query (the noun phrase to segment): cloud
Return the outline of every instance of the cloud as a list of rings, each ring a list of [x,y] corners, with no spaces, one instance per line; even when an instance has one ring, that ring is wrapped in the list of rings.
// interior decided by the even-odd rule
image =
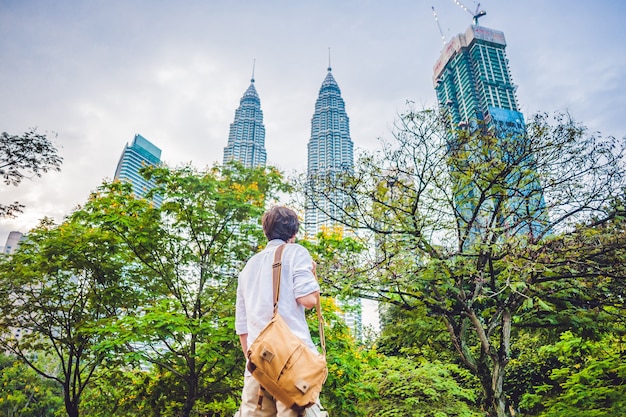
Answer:
[[[94,2],[36,1],[0,3],[0,115],[0,130],[17,135],[36,125],[40,131],[56,131],[63,161],[62,172],[47,175],[16,187],[0,187],[1,202],[21,200],[28,210],[16,219],[0,219],[0,245],[10,230],[28,231],[45,214],[59,220],[84,200],[106,178],[111,179],[123,148],[138,132],[162,149],[162,159],[172,165],[190,162],[200,168],[221,161],[235,110],[251,79],[252,61],[256,59],[255,85],[260,96],[266,130],[268,161],[288,172],[304,170],[314,104],[328,65],[328,47],[331,47],[331,65],[346,104],[355,148],[376,148],[379,136],[388,136],[396,115],[405,109],[405,100],[414,100],[417,106],[434,106],[432,67],[443,45],[431,11],[432,1],[421,0],[385,2],[360,0],[303,2],[280,0],[231,2],[226,0],[169,2],[143,0]],[[599,131],[624,136],[623,110],[626,93],[623,17],[626,5],[608,0],[585,4],[561,0],[530,0],[523,2],[480,2],[487,11],[480,24],[506,32],[510,64],[523,111],[570,109],[576,119]],[[452,1],[434,1],[444,32],[448,38],[466,29],[472,18]]]

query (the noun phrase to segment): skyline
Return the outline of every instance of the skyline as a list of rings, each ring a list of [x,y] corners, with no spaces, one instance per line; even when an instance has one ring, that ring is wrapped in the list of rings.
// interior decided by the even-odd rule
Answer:
[[[138,133],[162,149],[162,160],[174,167],[187,162],[200,169],[221,162],[234,112],[250,80],[254,59],[256,63],[254,76],[266,127],[267,164],[277,166],[288,174],[305,172],[311,119],[320,85],[326,75],[330,46],[333,74],[342,90],[355,149],[378,149],[377,137],[388,137],[395,117],[406,108],[405,101],[414,101],[417,108],[436,106],[431,72],[443,46],[430,6],[435,6],[443,32],[448,40],[471,25],[471,17],[451,0],[401,1],[390,4],[356,0],[337,2],[325,0],[303,5],[287,1],[239,2],[236,6],[227,1],[170,3],[139,0],[132,2],[25,1],[0,0],[0,95],[0,129],[16,136],[38,125],[38,133],[57,131],[55,142],[64,160],[59,173],[49,173],[15,187],[3,185],[0,192],[3,204],[17,199],[27,207],[16,219],[0,219],[0,241],[3,245],[10,231],[28,232],[44,214],[60,221],[106,179],[112,180],[120,154]],[[488,14],[480,19],[480,25],[504,32],[510,67],[521,111],[527,117],[538,111],[569,111],[575,120],[604,135],[625,137],[626,61],[622,20],[626,15],[626,4],[608,1],[584,2],[532,0],[523,2],[480,2]],[[463,2],[472,10],[475,5],[467,0]]]

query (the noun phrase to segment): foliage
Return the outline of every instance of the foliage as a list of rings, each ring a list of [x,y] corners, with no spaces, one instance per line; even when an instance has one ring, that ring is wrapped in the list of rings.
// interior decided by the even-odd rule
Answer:
[[[116,317],[126,305],[132,305],[133,283],[128,280],[128,254],[119,249],[119,241],[111,234],[91,227],[74,216],[57,226],[45,219],[39,227],[31,231],[16,253],[0,261],[0,346],[15,355],[42,376],[62,385],[66,411],[70,417],[77,417],[81,394],[90,381],[94,371],[108,359],[108,354],[94,349],[101,339],[90,330],[107,317]],[[42,354],[58,362],[58,367],[48,368],[33,359],[33,353]]]
[[[55,382],[45,379],[31,368],[23,364],[18,358],[2,354],[0,358],[0,415],[7,417],[53,417],[63,409],[61,387]],[[44,360],[39,358],[38,362]]]
[[[33,175],[40,177],[43,173],[53,170],[59,171],[62,158],[57,155],[57,150],[45,134],[37,134],[36,129],[31,129],[20,136],[16,135],[11,135],[6,132],[0,133],[0,175],[6,185],[19,185],[23,179]],[[16,201],[8,205],[0,204],[0,217],[11,217],[22,211],[23,205]]]
[[[519,404],[524,394],[533,391],[533,386],[547,381],[550,370],[556,366],[557,362],[555,358],[547,355],[538,355],[539,349],[545,344],[551,344],[552,332],[548,327],[548,332],[544,332],[540,330],[532,330],[519,332],[514,336],[515,344],[511,351],[511,359],[507,365],[506,376],[504,383],[504,390],[507,394],[508,399],[510,404]],[[519,406],[517,409],[519,413]]]
[[[374,398],[366,402],[363,406],[367,411],[367,416],[386,417],[401,417],[405,416],[424,417],[481,417],[485,414],[476,406],[479,393],[469,387],[477,383],[469,372],[453,364],[445,364],[439,361],[429,362],[414,357],[392,356],[379,356],[378,361],[375,366],[369,368],[364,374],[364,378],[376,387],[376,394]]]
[[[600,341],[586,340],[567,331],[563,333],[557,343],[541,347],[538,352],[539,358],[554,358],[557,363],[548,373],[549,380],[535,386],[533,390],[523,396],[523,400],[520,405],[522,410],[530,415],[545,417],[557,417],[562,416],[581,417],[585,416],[604,417],[620,415],[626,406],[626,364],[623,359],[625,351],[624,337],[610,335]]]
[[[613,204],[615,216],[592,227],[580,228],[552,242],[560,250],[552,252],[546,251],[544,261],[551,257],[551,262],[545,262],[545,267],[552,270],[558,270],[561,264],[567,263],[569,272],[579,272],[576,280],[546,280],[542,287],[541,307],[539,311],[533,309],[533,298],[527,300],[516,320],[518,342],[513,350],[508,372],[511,376],[506,385],[513,404],[519,404],[525,393],[534,393],[536,386],[553,386],[552,371],[564,368],[554,346],[562,345],[564,337],[578,342],[597,346],[585,360],[597,360],[620,345],[626,326],[624,318],[626,282],[624,251],[619,248],[626,237],[623,216],[618,213],[623,209],[623,203],[617,199]],[[552,390],[549,394],[533,397],[544,401],[552,395],[557,395],[560,390]],[[575,369],[581,366],[575,360],[569,364]],[[568,399],[559,397],[566,404]],[[588,268],[586,274],[582,274],[584,268]],[[612,265],[609,270],[605,265]],[[588,386],[585,390],[593,391]]]
[[[322,280],[320,284],[324,293],[333,296],[349,296],[353,293],[349,285],[354,281],[349,279],[341,280],[341,274],[346,273],[354,274],[353,271],[360,265],[359,260],[365,250],[364,242],[356,236],[346,236],[341,228],[327,229],[320,230],[314,240],[304,240],[299,242],[309,250],[314,260],[317,264],[317,274]],[[351,268],[344,268],[347,263],[351,264]],[[338,285],[345,281],[345,286]]]
[[[323,299],[323,315],[325,323],[325,335],[327,351],[327,360],[329,373],[321,394],[321,404],[328,410],[330,415],[348,415],[356,417],[363,416],[362,404],[372,397],[374,389],[371,383],[363,378],[363,373],[368,364],[370,355],[363,348],[358,346],[350,330],[338,314],[338,308],[332,299]],[[317,317],[313,318],[310,317],[309,324],[315,342],[319,342],[319,337],[317,324]]]
[[[329,374],[321,394],[321,402],[331,415],[363,416],[362,403],[371,398],[374,387],[361,376],[368,365],[371,356],[365,348],[359,344],[341,316],[342,310],[335,302],[342,294],[341,288],[331,287],[327,284],[337,281],[331,277],[338,272],[336,268],[344,259],[356,259],[364,249],[358,239],[344,235],[341,229],[324,229],[318,233],[315,240],[304,240],[299,242],[308,249],[317,265],[317,274],[321,281],[320,284],[323,294],[328,296],[322,298],[323,315],[325,323],[325,334]],[[309,317],[309,325],[314,341],[319,342],[317,319],[311,310]]]
[[[454,361],[456,353],[450,346],[449,339],[445,325],[439,317],[428,316],[426,309],[422,306],[416,306],[412,309],[403,309],[401,305],[387,304],[382,310],[382,328],[380,336],[377,341],[377,350],[381,353],[389,356],[410,355],[417,355],[431,361]]]
[[[91,384],[88,403],[90,412],[97,415],[93,393],[102,388],[115,388],[106,396],[112,400],[104,409],[120,411],[140,406],[156,415],[189,416],[192,412],[233,414],[241,386],[243,364],[233,325],[236,273],[262,240],[259,219],[274,192],[286,189],[278,172],[271,168],[247,169],[234,164],[199,172],[189,167],[171,169],[163,166],[146,168],[143,174],[158,185],[143,199],[134,198],[130,184],[119,182],[105,183],[60,226],[46,220],[31,233],[15,255],[3,258],[0,267],[2,345],[42,375],[62,384],[67,414],[71,417],[77,417],[82,395]],[[61,364],[60,372],[38,368],[29,358],[34,351],[56,355]],[[109,379],[121,376],[125,381],[143,378],[150,383],[141,389],[132,390]],[[163,204],[156,208],[150,200],[155,193],[162,197]]]
[[[141,417],[180,416],[180,400],[185,394],[185,388],[180,379],[168,371],[152,367],[148,369],[133,369],[127,370],[120,368],[107,370],[97,377],[92,385],[86,390],[83,401],[83,415],[89,417],[106,417],[114,415],[120,417]],[[197,401],[194,406],[194,412],[199,415],[213,416],[232,415],[237,406],[233,396],[216,395],[202,398]]]
[[[160,207],[153,207],[147,203],[134,200],[123,183],[105,184],[84,208],[83,215],[99,227],[118,236],[135,256],[133,261],[146,279],[140,281],[145,300],[141,309],[113,318],[97,331],[106,339],[98,348],[103,352],[113,349],[126,351],[126,359],[146,366],[150,364],[159,370],[159,377],[150,388],[164,393],[165,413],[183,416],[217,407],[214,403],[230,403],[234,412],[234,398],[238,397],[243,363],[233,324],[237,273],[245,260],[253,254],[263,237],[258,220],[275,192],[284,188],[279,173],[271,168],[246,169],[234,164],[199,172],[189,167],[173,169],[162,167],[145,168],[144,175],[155,182],[157,186],[146,196],[161,195],[163,203]]]
[[[526,322],[548,319],[565,322],[555,314],[562,305],[570,309],[568,316],[583,315],[591,309],[623,303],[623,299],[611,296],[616,291],[623,294],[625,240],[623,230],[612,226],[611,222],[624,216],[623,199],[626,177],[624,143],[589,133],[566,115],[557,115],[554,119],[542,114],[534,116],[523,133],[504,134],[480,126],[452,132],[434,111],[410,111],[400,118],[391,143],[385,143],[381,152],[365,152],[356,164],[354,174],[329,178],[328,182],[312,190],[309,184],[301,184],[305,192],[328,196],[340,193],[350,199],[347,205],[336,204],[327,214],[366,241],[371,250],[362,252],[363,264],[355,265],[353,259],[335,262],[332,286],[355,296],[373,297],[407,311],[425,308],[426,315],[440,317],[446,325],[451,342],[461,361],[481,382],[484,408],[500,417],[511,413],[504,390],[506,368],[511,356],[512,331]]]

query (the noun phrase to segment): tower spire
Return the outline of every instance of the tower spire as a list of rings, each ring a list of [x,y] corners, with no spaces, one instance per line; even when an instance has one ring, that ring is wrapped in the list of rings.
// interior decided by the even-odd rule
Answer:
[[[240,100],[240,105],[235,111],[235,116],[232,124],[231,122],[227,145],[224,149],[223,165],[231,161],[237,161],[247,168],[257,167],[266,165],[267,153],[265,147],[265,127],[263,123],[263,114],[261,107],[260,99],[254,84],[255,80],[255,67],[256,59],[254,59],[252,68],[251,83],[246,90]]]
[[[328,67],[327,69],[329,72],[332,71],[331,62],[331,51],[330,53],[331,48],[329,46],[328,48]]]
[[[337,217],[332,217],[327,213],[341,213],[349,199],[339,191],[332,191],[328,194],[320,192],[326,178],[331,178],[342,171],[352,173],[354,169],[354,146],[350,136],[349,120],[339,86],[333,76],[330,64],[321,86],[315,105],[315,109],[311,122],[311,135],[307,147],[308,151],[307,162],[307,178],[311,180],[307,187],[307,193],[305,203],[305,231],[308,236],[313,237],[325,227],[340,226],[336,221]]]

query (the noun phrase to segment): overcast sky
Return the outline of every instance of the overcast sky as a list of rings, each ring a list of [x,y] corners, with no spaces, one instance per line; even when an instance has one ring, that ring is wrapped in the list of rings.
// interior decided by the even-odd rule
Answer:
[[[18,135],[35,126],[40,133],[57,132],[55,142],[64,160],[61,173],[49,173],[14,187],[0,184],[0,202],[6,204],[18,199],[27,208],[17,219],[0,219],[0,247],[11,230],[27,232],[45,215],[60,221],[106,179],[111,179],[124,146],[138,133],[162,149],[162,160],[172,166],[189,163],[201,169],[221,160],[238,102],[250,83],[252,64],[256,58],[255,82],[264,115],[268,161],[289,175],[306,170],[306,151],[314,105],[327,68],[329,46],[333,74],[343,93],[355,149],[377,149],[379,137],[388,137],[395,116],[404,110],[407,99],[419,107],[436,105],[431,72],[443,45],[431,8],[435,6],[445,39],[467,30],[472,17],[452,0],[317,0],[198,0],[194,1],[140,0],[0,0],[0,130]],[[488,13],[479,24],[505,32],[507,52],[521,110],[527,115],[540,111],[569,111],[576,120],[605,135],[626,136],[626,2],[619,0],[484,0],[480,6]],[[464,0],[469,9],[476,9],[476,2]]]

